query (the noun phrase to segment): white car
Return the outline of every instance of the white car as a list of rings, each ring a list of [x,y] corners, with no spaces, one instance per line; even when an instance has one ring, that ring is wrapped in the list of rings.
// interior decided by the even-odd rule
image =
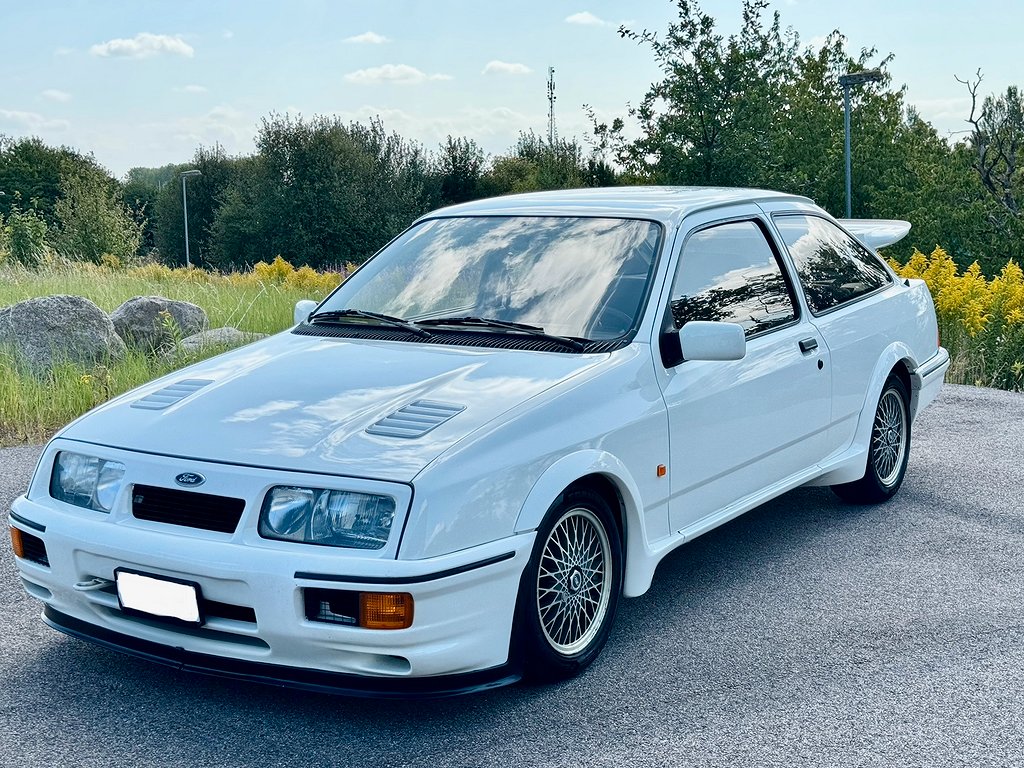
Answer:
[[[293,329],[165,377],[107,403],[66,427],[44,450],[27,494],[15,501],[9,518],[19,572],[28,593],[42,602],[44,621],[63,632],[181,668],[312,688],[382,695],[447,694],[531,679],[550,680],[574,675],[595,659],[607,639],[619,597],[643,595],[667,552],[798,485],[827,485],[852,502],[884,502],[900,488],[907,467],[913,418],[938,394],[950,358],[939,343],[932,300],[923,281],[899,279],[873,250],[906,234],[905,222],[836,222],[806,198],[755,190],[696,188],[610,188],[519,195],[464,204],[425,215],[317,306],[300,301]]]

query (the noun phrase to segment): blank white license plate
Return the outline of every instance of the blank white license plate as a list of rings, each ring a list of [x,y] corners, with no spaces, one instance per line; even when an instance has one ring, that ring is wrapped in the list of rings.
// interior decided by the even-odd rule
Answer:
[[[198,589],[195,584],[178,582],[118,569],[115,574],[119,599],[123,608],[159,617],[171,618],[190,623],[199,624],[201,619],[199,609]]]

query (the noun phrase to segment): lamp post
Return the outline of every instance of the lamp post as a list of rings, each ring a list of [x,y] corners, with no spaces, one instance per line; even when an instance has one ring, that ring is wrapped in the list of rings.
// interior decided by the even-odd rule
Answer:
[[[852,218],[851,173],[851,115],[850,92],[852,86],[872,82],[880,82],[883,78],[883,73],[878,68],[854,73],[848,73],[839,77],[839,82],[844,91],[845,163],[846,213],[846,218]]]
[[[181,172],[183,206],[184,226],[185,251],[186,259],[186,268],[190,267],[190,255],[189,246],[188,225],[187,202],[186,179],[189,177],[201,175],[201,171],[197,169],[193,169]]]

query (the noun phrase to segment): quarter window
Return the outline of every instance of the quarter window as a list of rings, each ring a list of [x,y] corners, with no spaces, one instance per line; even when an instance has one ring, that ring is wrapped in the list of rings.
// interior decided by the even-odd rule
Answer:
[[[691,235],[684,246],[672,291],[671,312],[676,330],[691,320],[735,322],[742,325],[748,337],[788,323],[796,319],[795,303],[776,256],[761,228],[753,220],[723,224],[699,231]]]
[[[832,223],[820,217],[804,215],[785,215],[775,217],[775,223],[789,251],[811,311],[818,314],[875,291],[892,282],[892,278],[877,257]]]

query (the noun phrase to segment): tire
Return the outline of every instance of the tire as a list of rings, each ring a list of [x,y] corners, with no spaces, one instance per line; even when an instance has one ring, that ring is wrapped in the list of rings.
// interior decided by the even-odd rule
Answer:
[[[831,487],[840,498],[852,503],[863,504],[881,503],[893,497],[900,488],[905,476],[910,453],[911,437],[911,424],[909,412],[909,394],[905,384],[898,376],[890,374],[883,388],[872,424],[867,464],[864,476],[860,480]]]
[[[547,514],[539,529],[532,554],[521,578],[513,637],[522,660],[524,677],[528,682],[541,683],[563,680],[577,675],[599,655],[609,635],[622,586],[622,550],[620,533],[612,511],[601,496],[589,490],[578,490],[565,493]]]

